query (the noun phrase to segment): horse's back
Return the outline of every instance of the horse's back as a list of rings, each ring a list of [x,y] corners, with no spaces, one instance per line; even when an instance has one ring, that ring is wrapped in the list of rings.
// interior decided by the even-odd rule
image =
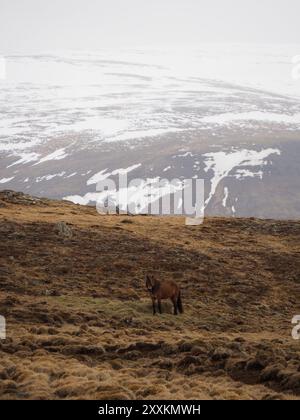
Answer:
[[[179,288],[177,284],[172,280],[166,280],[160,283],[159,291],[161,295],[161,298],[166,299],[178,295],[179,291]]]

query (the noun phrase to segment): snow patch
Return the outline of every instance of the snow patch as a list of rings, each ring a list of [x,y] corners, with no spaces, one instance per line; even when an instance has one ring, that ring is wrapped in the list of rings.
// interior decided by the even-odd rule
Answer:
[[[66,154],[65,152],[65,148],[60,148],[62,149],[59,149],[41,159],[36,163],[32,166],[38,165],[45,162],[53,160],[61,160],[68,156],[67,152]]]
[[[27,153],[19,154],[20,158],[21,159],[19,159],[8,166],[6,167],[9,168],[16,165],[25,164],[35,161],[37,161],[39,158],[40,154],[34,152],[32,153]]]
[[[237,173],[233,176],[237,179],[243,179],[247,177],[249,177],[253,178],[258,177],[261,179],[263,179],[263,171],[253,172],[247,169],[239,169],[235,172]]]
[[[0,180],[0,184],[4,184],[9,182],[15,178],[13,177],[9,177],[11,178],[3,178]]]
[[[56,177],[63,177],[66,173],[67,172],[63,171],[61,173],[45,175],[46,176],[37,177],[36,180],[37,183],[44,181],[48,181],[51,180]]]
[[[229,191],[227,187],[225,187],[224,190],[224,197],[222,203],[223,207],[226,208],[226,206],[229,194]]]
[[[231,112],[214,115],[205,117],[200,120],[204,123],[212,123],[222,125],[235,122],[244,121],[271,122],[269,123],[300,125],[300,113],[289,115],[281,113],[277,113],[257,111],[253,111],[251,112],[247,112],[237,113]]]
[[[137,164],[135,164],[129,167],[124,169],[124,168],[117,169],[111,172],[106,173],[107,169],[102,170],[99,172],[95,174],[89,179],[87,181],[87,185],[97,184],[97,183],[106,179],[110,177],[111,176],[120,175],[124,175],[140,167],[141,163]]]
[[[158,178],[149,178],[146,180],[142,180],[137,184],[129,184],[128,189],[120,189],[119,191],[113,190],[98,192],[89,192],[82,196],[78,195],[68,196],[64,197],[64,200],[71,201],[76,204],[86,205],[92,202],[103,204],[108,198],[110,203],[114,203],[122,211],[127,211],[126,206],[126,202],[130,207],[130,211],[135,214],[144,213],[148,211],[147,209],[150,204],[156,203],[161,198],[179,191],[183,190],[183,185],[180,181],[172,184],[165,180],[163,182]],[[179,209],[182,204],[182,200],[178,201],[177,209]]]
[[[210,193],[205,203],[205,207],[208,205],[214,195],[219,184],[223,179],[227,177],[234,168],[244,166],[261,166],[265,164],[265,159],[273,154],[281,155],[280,149],[275,149],[270,148],[259,151],[243,149],[245,150],[239,150],[227,153],[225,152],[212,152],[204,154],[205,172],[213,171],[213,175],[211,181],[211,188]]]

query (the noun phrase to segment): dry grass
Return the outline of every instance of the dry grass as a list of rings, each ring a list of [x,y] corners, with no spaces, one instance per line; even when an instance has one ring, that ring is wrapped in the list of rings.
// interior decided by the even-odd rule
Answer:
[[[47,399],[81,398],[106,399],[195,399],[202,398],[243,399],[298,399],[300,395],[299,343],[291,339],[291,318],[300,312],[300,223],[241,219],[208,219],[202,227],[185,227],[182,218],[127,217],[123,216],[99,216],[94,209],[59,202],[43,200],[32,204],[23,196],[11,197],[0,192],[0,314],[7,318],[7,340],[0,342],[0,398]],[[181,316],[173,317],[171,304],[164,302],[162,316],[152,317],[150,301],[144,287],[144,273],[157,272],[161,278],[173,278],[182,286],[185,313]],[[64,220],[72,230],[72,237],[62,237],[55,225]]]

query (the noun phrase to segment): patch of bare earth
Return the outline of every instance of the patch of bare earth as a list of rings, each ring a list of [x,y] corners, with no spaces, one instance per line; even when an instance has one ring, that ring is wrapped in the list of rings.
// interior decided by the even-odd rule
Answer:
[[[99,216],[94,208],[77,206],[64,202],[37,199],[3,191],[0,196],[0,312],[7,319],[7,339],[0,341],[0,399],[47,399],[171,399],[300,399],[300,343],[291,338],[291,318],[300,312],[300,222],[210,218],[201,227],[186,227],[182,218],[131,217],[127,216]],[[171,304],[164,302],[162,315],[152,316],[150,301],[144,286],[144,274],[153,271],[161,278],[175,279],[181,285],[185,312],[182,316],[173,317]]]

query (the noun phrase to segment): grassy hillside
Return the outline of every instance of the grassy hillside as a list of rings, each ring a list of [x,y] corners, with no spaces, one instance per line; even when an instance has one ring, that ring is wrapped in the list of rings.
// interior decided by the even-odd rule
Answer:
[[[65,202],[42,200],[10,192],[0,192],[0,313],[7,319],[7,339],[0,342],[0,398],[86,398],[105,399],[224,398],[273,399],[300,398],[300,343],[291,338],[291,318],[300,312],[300,222],[247,219],[206,219],[203,226],[185,227],[183,218],[134,217],[126,216],[99,216],[94,208],[78,206]],[[185,314],[175,317],[170,302],[163,303],[163,315],[152,316],[151,303],[143,282],[146,272],[156,273],[160,279],[175,279],[182,289]]]

